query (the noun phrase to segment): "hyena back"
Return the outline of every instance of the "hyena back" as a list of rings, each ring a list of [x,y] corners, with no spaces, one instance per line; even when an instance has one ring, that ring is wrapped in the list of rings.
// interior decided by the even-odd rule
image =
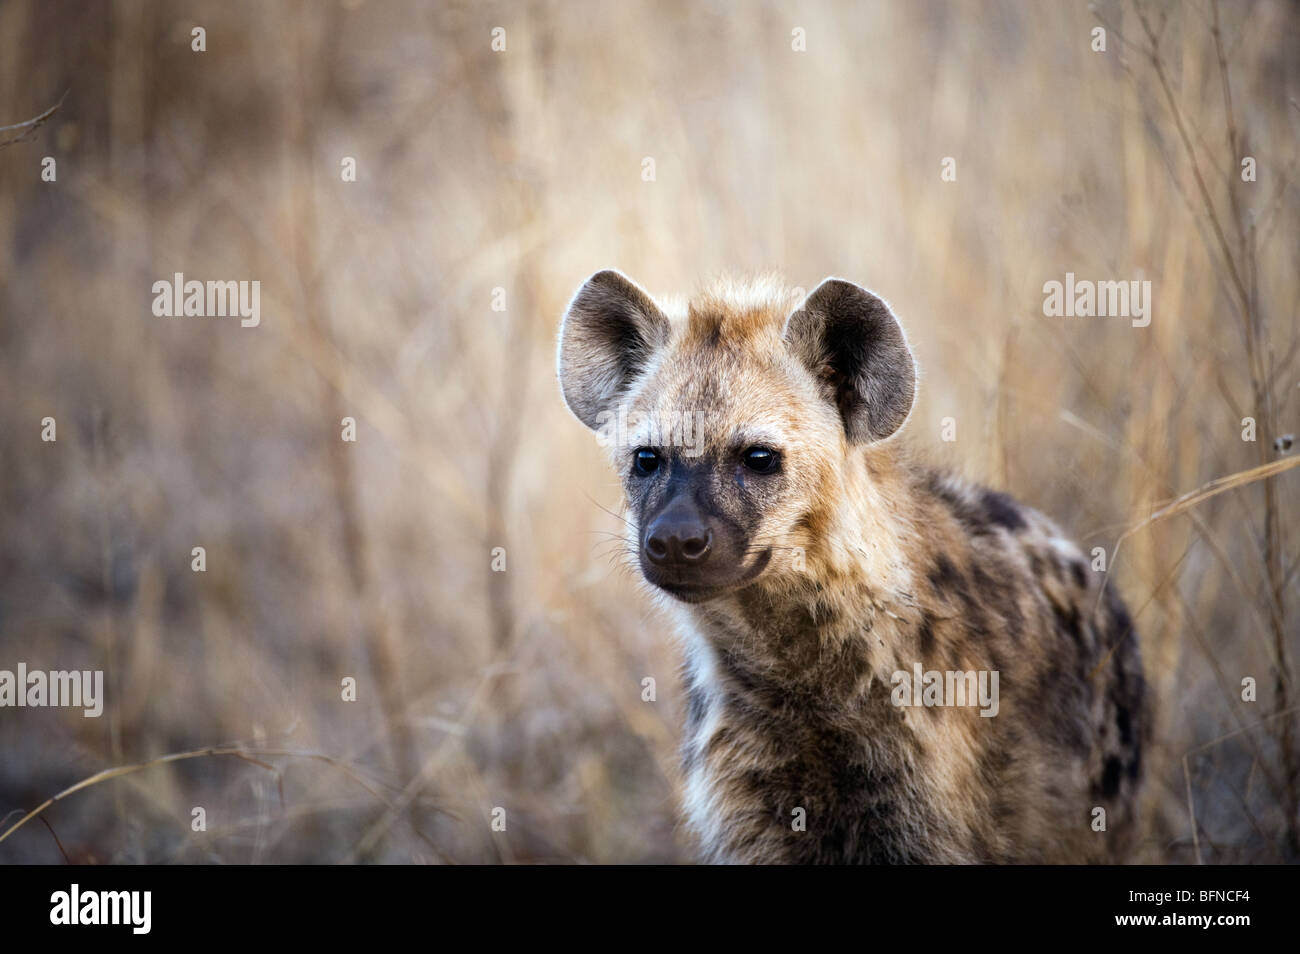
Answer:
[[[1131,843],[1150,717],[1135,631],[1121,601],[1049,519],[1005,496],[914,464],[894,437],[910,414],[918,384],[916,367],[903,330],[884,301],[853,283],[829,278],[796,306],[775,283],[721,284],[688,303],[655,300],[618,272],[602,271],[585,282],[569,306],[559,338],[559,376],[566,403],[581,421],[604,436],[623,480],[631,546],[648,583],[678,620],[686,658],[685,810],[708,860],[747,862],[1044,862],[1120,860]],[[997,674],[995,706],[909,704],[904,685],[931,672]]]

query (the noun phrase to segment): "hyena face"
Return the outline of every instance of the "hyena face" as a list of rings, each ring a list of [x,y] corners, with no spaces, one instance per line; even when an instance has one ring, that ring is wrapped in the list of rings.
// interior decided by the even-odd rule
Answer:
[[[852,283],[828,278],[790,314],[790,300],[775,287],[764,286],[741,297],[726,287],[694,300],[686,308],[662,306],[620,273],[602,270],[582,285],[566,313],[559,344],[559,374],[565,401],[579,419],[601,435],[622,478],[630,520],[630,538],[647,581],[686,602],[702,602],[783,572],[789,561],[773,559],[775,553],[813,546],[830,516],[826,508],[837,498],[843,459],[855,446],[889,437],[902,425],[912,406],[916,383],[915,365],[900,326],[882,300]]]

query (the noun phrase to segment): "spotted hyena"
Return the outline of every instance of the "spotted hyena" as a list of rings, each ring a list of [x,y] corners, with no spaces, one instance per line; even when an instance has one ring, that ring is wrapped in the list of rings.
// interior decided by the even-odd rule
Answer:
[[[919,377],[904,331],[884,300],[850,282],[828,278],[798,305],[775,282],[723,283],[689,302],[656,301],[619,272],[602,270],[581,286],[565,314],[558,353],[560,383],[568,408],[607,443],[623,482],[630,543],[645,579],[678,619],[686,659],[685,812],[708,860],[748,862],[1049,862],[1117,859],[1131,842],[1150,720],[1137,639],[1123,602],[1051,520],[1011,498],[921,466],[904,453],[897,436],[913,408]]]

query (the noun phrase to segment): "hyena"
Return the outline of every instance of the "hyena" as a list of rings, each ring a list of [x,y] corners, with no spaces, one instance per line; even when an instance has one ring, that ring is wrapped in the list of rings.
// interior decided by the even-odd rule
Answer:
[[[919,374],[903,329],[884,300],[854,283],[829,277],[798,305],[773,281],[722,283],[690,301],[656,300],[619,272],[606,270],[585,281],[568,307],[559,337],[558,370],[564,401],[581,422],[605,435],[623,483],[630,546],[644,577],[680,624],[685,662],[684,809],[707,860],[731,862],[1068,862],[1121,860],[1132,839],[1150,717],[1136,634],[1123,602],[1051,520],[1007,496],[924,467],[903,451],[897,438],[914,405]],[[941,694],[899,704],[919,664],[919,672],[998,674],[996,714]],[[666,440],[693,419],[702,423],[690,441]]]

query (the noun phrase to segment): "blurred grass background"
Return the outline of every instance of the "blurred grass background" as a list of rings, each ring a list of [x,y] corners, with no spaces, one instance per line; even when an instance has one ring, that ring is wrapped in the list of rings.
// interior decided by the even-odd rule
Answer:
[[[0,155],[0,668],[105,669],[108,706],[98,721],[73,710],[0,709],[0,814],[28,808],[93,772],[237,740],[245,753],[154,766],[77,792],[0,844],[0,862],[687,861],[693,853],[676,820],[680,700],[673,640],[607,542],[620,492],[593,439],[563,409],[554,380],[554,334],[568,295],[597,267],[618,266],[655,293],[687,293],[714,273],[775,269],[804,289],[833,273],[877,289],[903,318],[924,373],[910,440],[932,459],[1012,492],[1110,554],[1120,533],[1175,495],[1282,456],[1272,441],[1297,429],[1299,14],[1294,3],[1054,3],[303,3],[10,0],[0,7],[0,125],[32,118],[68,94],[51,120]],[[1141,857],[1170,862],[1296,860],[1294,714],[1261,721],[1296,704],[1298,472],[1216,496],[1127,539],[1112,572],[1135,614],[1161,711]],[[1070,272],[1094,280],[1152,280],[1153,322],[1044,318],[1042,284]],[[262,323],[153,317],[151,284],[172,277],[262,281]],[[1258,443],[1243,443],[1241,419],[1264,409]],[[1242,183],[1236,153],[1257,158],[1258,181]],[[1232,101],[1228,112],[1214,35],[1216,15]],[[1109,28],[1106,53],[1091,50],[1098,15]],[[343,416],[358,421],[358,443],[339,440]],[[42,156],[57,158],[57,182],[40,181]],[[342,677],[358,679],[357,702],[340,700]],[[43,417],[57,419],[57,443],[39,440]],[[1244,676],[1259,681],[1258,702],[1240,700]],[[342,157],[356,157],[358,182],[341,181]],[[192,547],[206,547],[207,572],[191,572]],[[193,806],[207,811],[207,832],[190,831]],[[957,441],[940,441],[942,418],[956,418]],[[206,29],[206,53],[190,50],[192,27]],[[489,828],[495,806],[507,809],[506,833]],[[506,548],[507,572],[490,572],[496,546]],[[943,158],[956,159],[957,181],[940,181]],[[658,701],[642,701],[643,678],[657,679]],[[792,29],[806,30],[807,52],[791,50]]]

